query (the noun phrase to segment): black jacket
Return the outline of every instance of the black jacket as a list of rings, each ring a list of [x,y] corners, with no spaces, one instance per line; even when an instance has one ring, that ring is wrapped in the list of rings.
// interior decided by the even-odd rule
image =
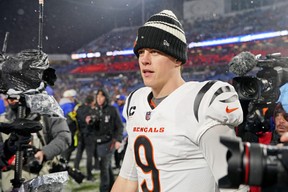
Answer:
[[[93,108],[92,110],[91,106],[85,104],[81,104],[83,105],[80,105],[78,109],[76,111],[77,114],[76,117],[78,124],[79,130],[81,135],[85,136],[85,135],[89,134],[88,127],[87,129],[86,117],[91,115],[93,112]]]
[[[118,110],[113,106],[109,104],[109,97],[106,91],[100,88],[96,94],[96,96],[99,91],[103,91],[102,92],[106,98],[103,106],[98,106],[96,103],[96,109],[94,109],[92,116],[93,116],[92,121],[92,122],[88,127],[88,129],[92,131],[96,137],[97,143],[103,143],[108,142],[114,139],[120,142],[122,141],[123,125]]]

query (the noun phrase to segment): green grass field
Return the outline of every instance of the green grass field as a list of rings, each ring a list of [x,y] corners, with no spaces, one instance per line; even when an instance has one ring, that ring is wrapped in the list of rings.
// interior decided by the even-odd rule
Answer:
[[[100,180],[100,171],[96,171],[93,175],[95,179],[95,181],[87,181],[85,178],[81,184],[78,184],[73,178],[69,176],[69,180],[65,183],[62,191],[60,192],[99,192]],[[86,155],[83,155],[83,159],[81,160],[80,167],[80,171],[84,174],[86,175]],[[73,154],[69,163],[69,166],[73,167],[74,157],[75,155]],[[119,170],[113,170],[115,178],[118,176]],[[1,186],[0,187],[0,192],[2,191]],[[112,164],[113,166],[113,161]]]
[[[95,174],[94,175],[94,176],[96,180],[93,182],[85,180],[80,184],[79,184],[76,182],[71,178],[70,179],[66,185],[63,191],[64,192],[95,192],[99,192],[99,186],[100,182],[99,173]]]
[[[68,183],[65,184],[65,188],[64,188],[63,192],[99,192],[100,178],[100,173],[98,172],[94,174],[95,181],[91,182],[92,181],[82,180],[84,181],[80,184],[79,184],[71,178],[69,179]],[[118,174],[118,171],[114,171],[114,172],[115,180]],[[85,172],[86,171],[82,171],[82,167],[81,170],[84,174]]]
[[[81,184],[79,184],[70,177],[69,181],[65,185],[63,192],[99,192],[100,180],[100,171],[95,172],[97,173],[93,173],[93,175],[95,179],[96,180],[92,182],[85,179],[83,181]],[[80,166],[80,170],[82,173],[86,174],[86,155],[83,155],[83,159],[81,161]],[[72,168],[73,167],[73,163],[72,163],[74,160],[75,151],[74,151],[71,157],[71,160],[69,164]],[[119,170],[113,170],[115,178],[118,176]],[[112,164],[113,166],[113,162],[112,160]]]

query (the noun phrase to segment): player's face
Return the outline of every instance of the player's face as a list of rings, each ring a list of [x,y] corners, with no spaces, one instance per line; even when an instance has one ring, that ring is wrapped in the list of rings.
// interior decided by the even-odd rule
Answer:
[[[161,89],[166,86],[171,82],[175,81],[174,77],[178,70],[176,66],[177,64],[176,59],[161,52],[157,50],[153,49],[143,48],[138,51],[139,55],[138,62],[139,60],[140,71],[145,85],[152,88],[153,89]]]
[[[275,118],[275,122],[276,130],[279,135],[283,135],[286,132],[288,132],[288,121],[286,119],[288,118],[284,117],[285,116],[281,113],[278,113]]]

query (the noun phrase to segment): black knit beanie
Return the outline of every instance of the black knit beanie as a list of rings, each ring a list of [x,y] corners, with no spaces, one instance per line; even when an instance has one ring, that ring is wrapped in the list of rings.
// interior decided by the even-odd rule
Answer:
[[[144,25],[138,29],[138,34],[134,44],[134,52],[137,57],[139,57],[138,50],[142,48],[149,48],[158,50],[162,52],[175,58],[180,61],[184,64],[187,59],[187,45],[184,31],[182,26],[173,12],[169,10],[164,10],[159,13],[152,15],[148,21]]]

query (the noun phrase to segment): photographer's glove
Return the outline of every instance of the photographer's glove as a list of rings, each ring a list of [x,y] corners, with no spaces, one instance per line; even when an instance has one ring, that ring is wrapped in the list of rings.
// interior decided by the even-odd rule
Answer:
[[[11,134],[8,139],[4,142],[4,154],[6,158],[7,159],[8,159],[13,155],[15,154],[18,148],[18,146],[27,146],[31,140],[32,138],[31,134],[30,133],[26,135],[20,135],[15,133],[11,133]]]
[[[33,133],[39,131],[43,128],[40,122],[32,120],[19,118],[20,119],[15,119],[15,121],[11,123],[0,123],[0,132],[7,134],[14,132],[20,135],[27,135],[31,133]]]

